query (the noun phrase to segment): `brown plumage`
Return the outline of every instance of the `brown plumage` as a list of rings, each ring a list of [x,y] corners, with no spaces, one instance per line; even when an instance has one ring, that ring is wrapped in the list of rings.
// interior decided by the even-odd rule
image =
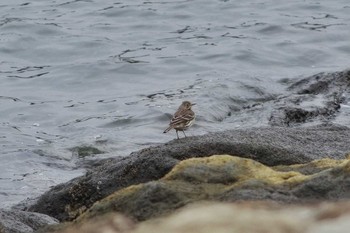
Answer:
[[[179,140],[178,131],[182,131],[186,137],[184,130],[188,129],[193,123],[195,119],[195,114],[192,110],[191,107],[196,104],[193,104],[188,101],[183,101],[182,103],[171,119],[169,126],[163,133],[167,133],[169,131],[174,128],[176,131],[177,137]]]

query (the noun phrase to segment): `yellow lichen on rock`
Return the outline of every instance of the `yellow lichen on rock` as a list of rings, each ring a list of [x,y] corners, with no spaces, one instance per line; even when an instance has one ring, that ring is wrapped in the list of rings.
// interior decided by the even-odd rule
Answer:
[[[124,199],[126,203],[132,199],[132,195],[134,194],[138,194],[142,188],[144,186],[140,185],[133,185],[118,191],[95,203],[94,204],[89,210],[85,212],[77,218],[77,222],[85,221],[85,219],[93,218],[94,217],[99,216],[112,212],[118,211],[117,207],[115,207],[116,203],[122,203],[123,205]]]
[[[220,183],[228,185],[231,184],[240,184],[248,180],[254,179],[263,181],[272,185],[276,184],[277,185],[284,183],[293,183],[300,182],[308,178],[298,172],[291,171],[289,172],[283,172],[277,171],[254,160],[228,155],[214,155],[206,158],[192,158],[181,162],[172,169],[163,179],[167,181],[178,180],[182,180],[193,183]]]
[[[344,171],[348,173],[349,175],[350,171],[350,161],[346,161],[348,162],[344,163],[343,168],[344,166]]]

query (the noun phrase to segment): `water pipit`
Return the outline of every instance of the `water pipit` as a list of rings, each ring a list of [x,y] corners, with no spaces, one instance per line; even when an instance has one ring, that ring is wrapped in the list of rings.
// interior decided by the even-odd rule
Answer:
[[[186,138],[186,135],[184,131],[188,129],[193,123],[195,119],[195,114],[192,110],[191,107],[196,104],[187,101],[183,101],[182,103],[171,119],[169,126],[163,133],[167,133],[169,131],[174,128],[176,130],[177,138],[179,140],[178,131],[182,131]]]

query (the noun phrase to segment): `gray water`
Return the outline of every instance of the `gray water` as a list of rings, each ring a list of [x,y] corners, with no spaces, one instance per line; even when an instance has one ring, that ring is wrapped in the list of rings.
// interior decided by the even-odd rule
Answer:
[[[240,1],[226,0],[164,0],[159,1],[65,0],[2,0],[0,4],[0,117],[0,202],[3,207],[8,207],[26,198],[39,195],[54,185],[64,182],[83,173],[82,160],[126,155],[141,148],[166,142],[175,138],[175,132],[161,133],[168,125],[170,116],[184,99],[196,102],[197,122],[186,134],[195,135],[228,129],[267,125],[267,111],[241,112],[244,106],[251,103],[268,101],[283,93],[287,83],[279,80],[293,80],[323,71],[338,71],[349,67],[350,49],[350,3],[346,0],[301,1],[257,0]],[[82,145],[89,145],[97,147],[106,152],[90,158],[78,158],[69,148]]]

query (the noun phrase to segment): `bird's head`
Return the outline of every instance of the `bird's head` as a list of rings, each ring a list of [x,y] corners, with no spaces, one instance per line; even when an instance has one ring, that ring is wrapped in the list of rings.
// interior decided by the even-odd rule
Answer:
[[[196,104],[194,103],[192,103],[188,101],[183,101],[182,103],[182,107],[186,109],[191,109],[192,106]]]

